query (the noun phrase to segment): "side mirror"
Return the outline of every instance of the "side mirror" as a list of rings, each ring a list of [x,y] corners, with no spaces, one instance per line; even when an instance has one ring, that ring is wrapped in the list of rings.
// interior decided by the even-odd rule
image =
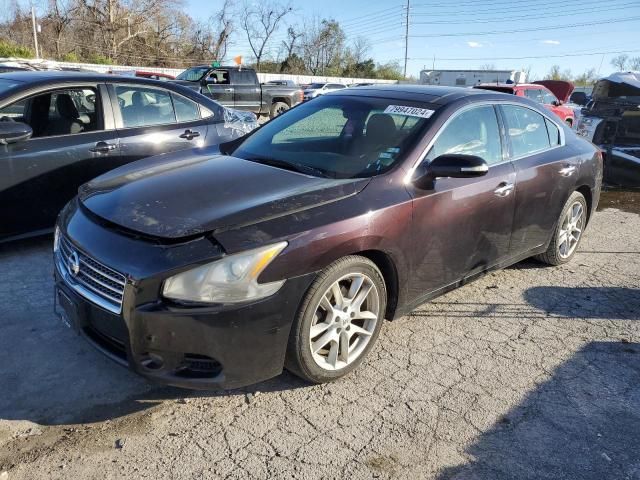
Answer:
[[[487,174],[489,168],[485,160],[477,156],[460,154],[444,154],[436,158],[428,163],[424,162],[419,166],[414,175],[413,182],[416,186],[423,188],[428,187],[437,178],[449,177],[454,178],[470,178],[483,176]]]
[[[32,128],[28,125],[22,122],[4,121],[0,121],[0,144],[5,145],[24,141],[30,138],[33,133]]]

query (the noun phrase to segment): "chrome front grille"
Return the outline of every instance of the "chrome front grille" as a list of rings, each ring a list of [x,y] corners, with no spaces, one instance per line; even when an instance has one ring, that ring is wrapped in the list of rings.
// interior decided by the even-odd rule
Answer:
[[[100,263],[76,248],[71,243],[65,236],[59,234],[56,256],[56,261],[58,268],[62,274],[66,283],[78,293],[94,303],[116,314],[121,312],[126,279],[124,275]]]

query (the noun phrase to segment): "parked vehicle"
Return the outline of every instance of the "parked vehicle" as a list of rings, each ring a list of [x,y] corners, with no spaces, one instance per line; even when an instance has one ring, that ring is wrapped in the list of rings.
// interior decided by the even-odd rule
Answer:
[[[640,187],[640,72],[620,72],[599,80],[593,90],[592,99],[582,111],[582,117],[578,125],[577,133],[599,146],[604,152],[604,179],[606,184],[628,187]]]
[[[254,114],[226,109],[213,101],[179,85],[161,84],[155,81],[106,75],[59,72],[16,72],[1,74],[0,83],[0,241],[8,240],[52,231],[57,213],[76,193],[79,185],[113,168],[151,155],[218,144],[244,134],[258,125]]]
[[[308,88],[303,91],[303,97],[305,101],[315,98],[326,93],[347,88],[345,85],[336,83],[312,83]]]
[[[572,260],[598,202],[602,167],[599,150],[538,104],[524,98],[480,90],[409,85],[344,89],[301,105],[243,137],[220,146],[222,157],[177,153],[121,167],[86,184],[59,217],[55,244],[56,300],[61,317],[101,350],[144,376],[163,383],[193,388],[238,387],[278,375],[284,367],[310,382],[332,381],[359,366],[374,344],[384,319],[399,318],[424,302],[493,270],[532,256],[554,266]]]
[[[260,85],[255,70],[249,68],[229,67],[213,67],[204,65],[189,68],[176,77],[176,82],[189,87],[217,101],[223,105],[246,111],[250,111],[258,115],[266,115],[273,118],[301,102],[303,95],[300,87]]]
[[[573,109],[565,105],[574,88],[572,82],[551,80],[544,80],[526,84],[484,84],[473,87],[479,89],[498,91],[511,94],[518,96],[525,97],[544,105],[566,123],[571,128],[575,123],[575,117]]]

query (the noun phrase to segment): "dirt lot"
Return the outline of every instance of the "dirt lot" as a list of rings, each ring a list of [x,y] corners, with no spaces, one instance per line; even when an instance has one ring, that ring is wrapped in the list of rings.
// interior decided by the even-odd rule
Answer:
[[[595,217],[573,263],[551,269],[529,261],[487,277],[421,307],[410,316],[385,325],[374,353],[356,373],[332,385],[309,386],[288,374],[248,389],[216,394],[195,393],[152,385],[107,360],[66,328],[52,314],[50,238],[0,247],[0,480],[54,478],[314,478],[561,479],[640,479],[640,237],[639,194],[607,195],[603,209]]]

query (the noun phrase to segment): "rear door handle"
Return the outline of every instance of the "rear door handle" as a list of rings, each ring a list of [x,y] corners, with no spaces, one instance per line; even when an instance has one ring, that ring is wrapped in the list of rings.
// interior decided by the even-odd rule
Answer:
[[[513,190],[514,188],[514,184],[503,182],[494,191],[495,195],[499,196],[500,197],[505,197],[509,195]]]
[[[234,88],[225,88],[224,91],[227,92],[233,92],[234,90]]]
[[[566,177],[570,176],[576,171],[576,167],[574,166],[567,166],[559,170],[559,174],[562,176]]]
[[[101,142],[97,142],[94,148],[90,149],[91,152],[98,153],[107,153],[117,148],[117,145],[113,144],[110,144],[103,141],[99,141]]]
[[[184,133],[179,136],[179,138],[187,139],[188,140],[192,140],[192,139],[200,136],[200,133],[197,131],[193,131],[189,129],[186,129]]]

